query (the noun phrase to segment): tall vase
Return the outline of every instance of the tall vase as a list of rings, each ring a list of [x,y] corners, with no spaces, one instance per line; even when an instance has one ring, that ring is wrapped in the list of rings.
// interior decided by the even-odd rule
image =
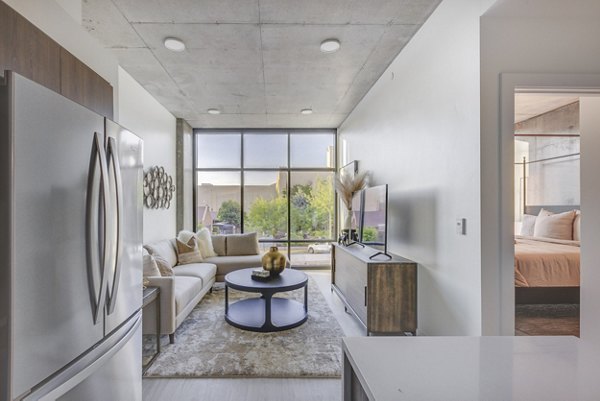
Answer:
[[[348,231],[351,230],[352,226],[352,217],[353,219],[352,209],[347,209],[344,224],[343,229]]]

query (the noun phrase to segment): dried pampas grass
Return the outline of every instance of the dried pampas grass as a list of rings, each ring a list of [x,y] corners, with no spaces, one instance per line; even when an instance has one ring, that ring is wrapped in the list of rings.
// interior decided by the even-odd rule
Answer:
[[[352,200],[353,194],[357,191],[361,190],[366,187],[367,181],[367,172],[363,172],[357,174],[353,176],[349,175],[336,175],[335,184],[335,188],[337,192],[347,209],[351,211],[352,204]]]

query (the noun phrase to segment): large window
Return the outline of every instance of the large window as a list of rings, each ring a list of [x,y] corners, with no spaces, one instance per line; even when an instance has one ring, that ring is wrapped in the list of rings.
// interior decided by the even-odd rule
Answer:
[[[214,234],[227,233],[257,232],[263,251],[274,245],[287,254],[293,266],[313,267],[330,265],[330,249],[335,233],[335,196],[333,181],[336,168],[336,136],[334,130],[195,130],[195,224],[197,228],[208,227]]]

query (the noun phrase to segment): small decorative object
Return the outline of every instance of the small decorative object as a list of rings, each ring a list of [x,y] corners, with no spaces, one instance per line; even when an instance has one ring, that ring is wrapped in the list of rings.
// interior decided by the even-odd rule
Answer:
[[[354,193],[363,189],[367,183],[367,175],[366,171],[361,173],[351,174],[337,174],[335,181],[335,188],[346,209],[346,214],[342,230],[352,230],[352,200]]]
[[[169,209],[175,188],[172,177],[165,172],[164,167],[152,166],[144,175],[143,183],[144,199],[144,203],[147,208],[153,209],[157,209],[161,208],[165,209]]]
[[[261,268],[259,268],[253,270],[251,276],[252,279],[260,281],[266,281],[270,280],[271,276],[270,272]]]
[[[279,275],[286,267],[286,258],[284,254],[280,252],[276,246],[272,246],[269,251],[264,255],[262,259],[262,263],[263,269],[269,272],[272,277]]]

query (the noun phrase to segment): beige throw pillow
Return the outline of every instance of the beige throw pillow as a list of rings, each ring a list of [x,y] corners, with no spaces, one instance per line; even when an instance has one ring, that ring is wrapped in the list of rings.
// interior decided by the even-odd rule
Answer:
[[[146,249],[143,249],[143,277],[161,276],[161,274],[155,259],[152,255],[150,255]]]
[[[544,209],[542,209],[539,214],[536,220],[534,230],[534,237],[542,237],[563,240],[573,240],[573,224],[575,216],[575,211],[571,211],[557,214],[552,214]]]
[[[203,258],[207,258],[217,256],[217,254],[214,250],[210,231],[206,227],[195,233],[198,241],[198,245]]]
[[[177,247],[177,251],[179,264],[201,263],[203,259],[198,246],[197,240],[194,234],[185,242],[177,238],[176,243]]]
[[[174,274],[173,269],[169,262],[166,259],[159,255],[153,255],[153,257],[157,265],[160,272],[160,275],[166,277],[175,275]]]
[[[573,240],[577,241],[581,241],[581,231],[580,233],[581,227],[581,212],[580,210],[576,210],[576,214],[573,225]]]
[[[227,236],[227,256],[254,255],[258,255],[260,251],[258,241],[258,237],[256,232],[251,233],[243,234],[233,234]]]
[[[226,238],[228,238],[224,235],[212,235],[211,238],[213,246],[213,248],[215,252],[218,256],[225,256],[227,255],[226,248]]]

